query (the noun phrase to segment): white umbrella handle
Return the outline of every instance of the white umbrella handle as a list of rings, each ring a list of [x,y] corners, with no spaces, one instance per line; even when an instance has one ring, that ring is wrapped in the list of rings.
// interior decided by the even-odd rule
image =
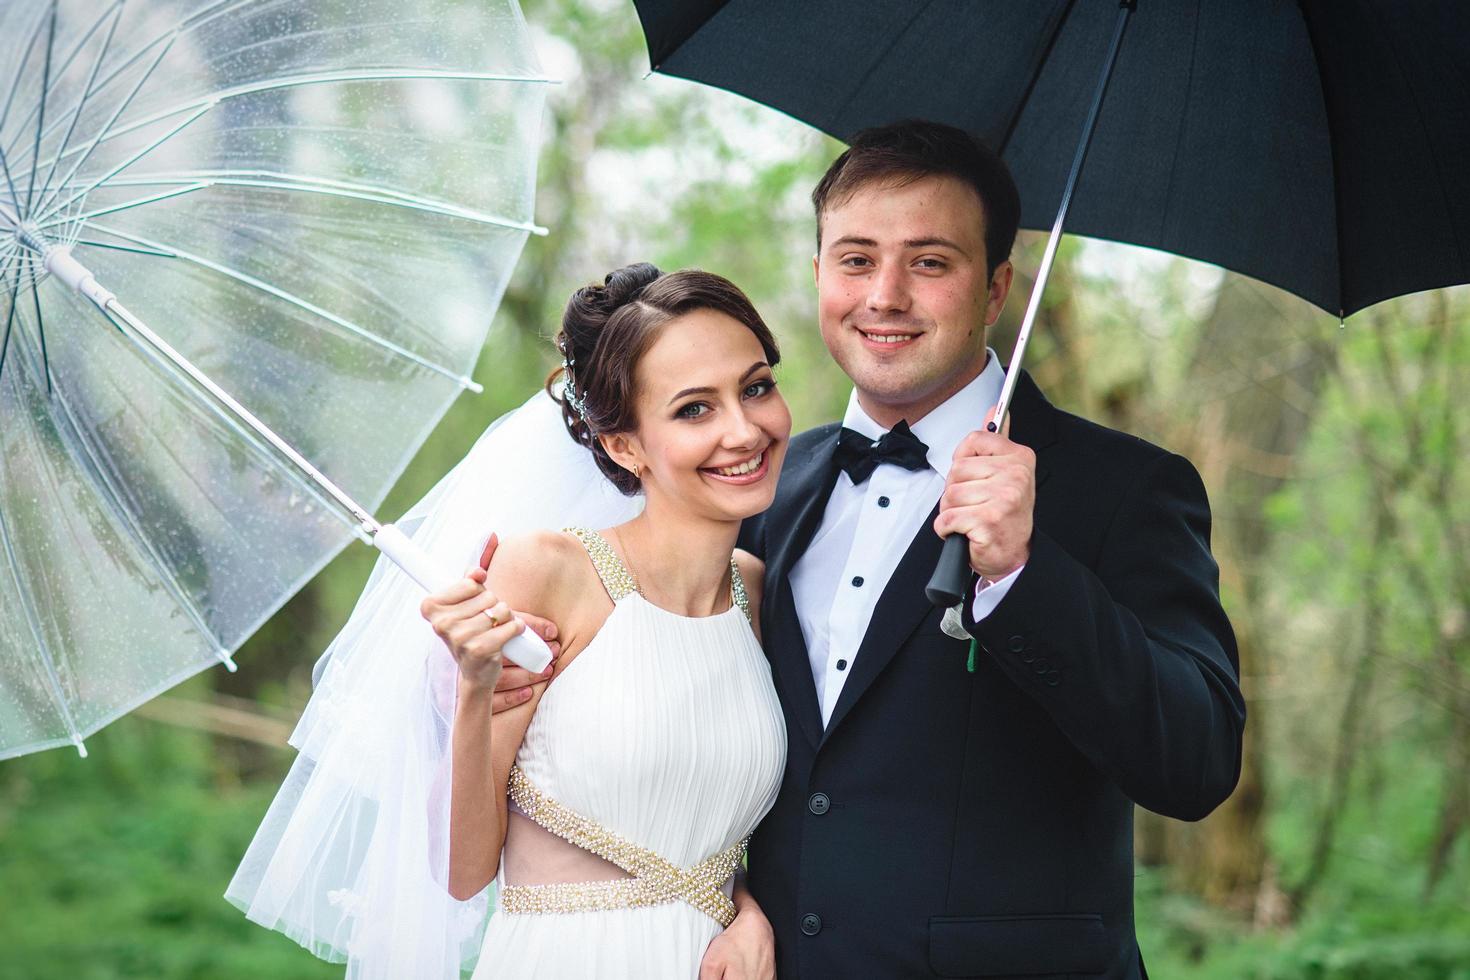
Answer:
[[[429,593],[438,592],[457,581],[459,576],[447,572],[393,524],[384,524],[373,534],[373,544]],[[503,657],[533,673],[540,673],[552,662],[552,655],[548,645],[532,630],[528,629],[510,639],[503,649]]]

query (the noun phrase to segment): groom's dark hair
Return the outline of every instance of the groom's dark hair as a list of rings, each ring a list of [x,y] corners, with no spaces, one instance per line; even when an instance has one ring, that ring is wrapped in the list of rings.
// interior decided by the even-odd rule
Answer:
[[[982,206],[988,277],[1010,256],[1020,218],[1020,196],[1009,169],[997,153],[965,131],[949,125],[923,120],[907,120],[859,131],[851,139],[849,148],[835,160],[811,194],[817,221],[817,244],[820,251],[823,216],[828,208],[842,204],[867,185],[877,183],[897,188],[934,175],[954,177],[976,190]]]

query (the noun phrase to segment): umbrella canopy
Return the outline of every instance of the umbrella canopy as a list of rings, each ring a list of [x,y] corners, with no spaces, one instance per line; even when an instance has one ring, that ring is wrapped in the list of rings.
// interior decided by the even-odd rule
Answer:
[[[361,522],[226,405],[231,395],[367,507],[376,506],[460,390],[478,388],[468,377],[531,224],[543,81],[515,0],[272,0],[56,0],[0,6],[0,452],[0,758],[80,739],[194,672],[221,661],[361,530]]]
[[[1470,281],[1470,74],[1470,5],[1447,0],[1141,1],[1128,26],[1066,224],[1069,232],[1146,246],[1221,265],[1288,290],[1341,317],[1395,295]],[[635,0],[655,70],[742,93],[843,139],[862,128],[915,116],[966,128],[1002,153],[1019,182],[1026,228],[1051,227],[1119,9],[1117,0],[939,0],[916,4],[879,0]]]

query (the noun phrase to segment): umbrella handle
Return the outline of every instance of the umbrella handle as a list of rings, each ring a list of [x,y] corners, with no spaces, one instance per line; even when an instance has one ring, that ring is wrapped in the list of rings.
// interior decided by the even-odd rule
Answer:
[[[963,534],[951,534],[944,539],[941,554],[925,592],[928,599],[937,608],[947,609],[959,603],[968,589],[972,572],[968,560],[968,538]]]
[[[373,545],[428,592],[438,592],[457,581],[458,577],[447,572],[430,558],[425,552],[393,524],[385,524],[373,534]],[[505,658],[533,673],[541,673],[552,661],[551,651],[544,641],[532,631],[528,629],[508,640],[502,652]]]

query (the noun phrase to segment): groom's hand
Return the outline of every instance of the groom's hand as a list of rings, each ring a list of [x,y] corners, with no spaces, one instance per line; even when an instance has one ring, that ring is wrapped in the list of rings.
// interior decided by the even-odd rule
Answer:
[[[741,883],[737,882],[733,897],[738,913],[730,925],[711,941],[701,961],[698,980],[775,980],[775,947],[773,930],[758,905]]]
[[[496,714],[525,703],[533,695],[533,685],[549,681],[553,675],[561,648],[557,641],[558,631],[555,624],[541,617],[515,610],[514,615],[526,623],[527,629],[533,631],[546,642],[552,653],[552,662],[542,673],[533,673],[506,660],[503,665],[492,696],[492,713]],[[478,569],[470,572],[470,577],[483,584],[485,576],[499,543],[497,535],[492,534],[483,550]]]
[[[1035,457],[1032,450],[1009,439],[1010,421],[1008,416],[1001,434],[978,430],[967,435],[956,449],[934,528],[939,535],[964,534],[969,540],[969,565],[984,578],[994,582],[1022,566],[1028,561],[1035,499]]]

